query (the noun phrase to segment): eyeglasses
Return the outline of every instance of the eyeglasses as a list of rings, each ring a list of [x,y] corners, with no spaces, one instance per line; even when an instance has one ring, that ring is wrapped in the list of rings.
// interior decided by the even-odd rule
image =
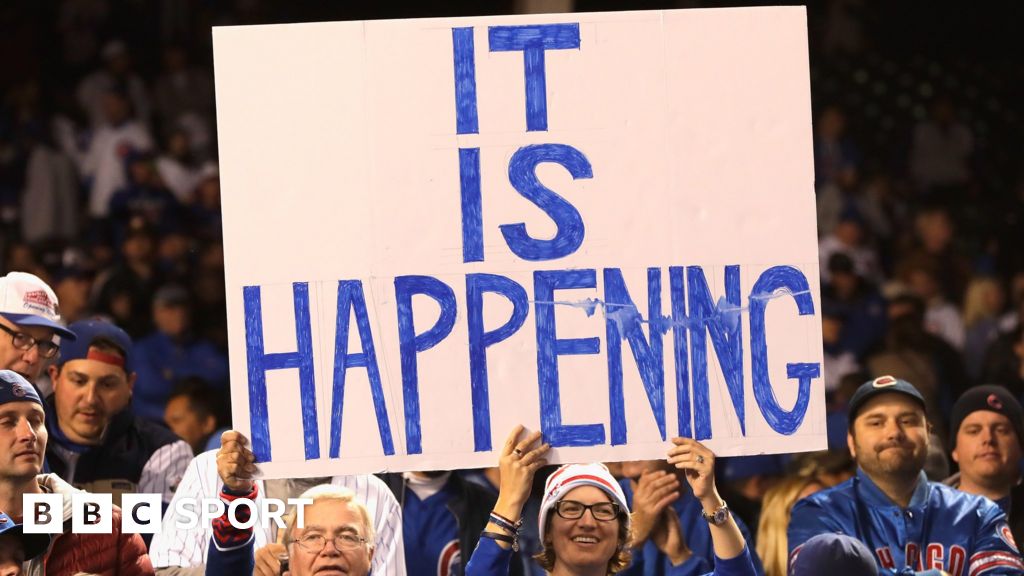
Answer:
[[[37,346],[39,355],[44,358],[50,359],[56,356],[59,350],[59,346],[50,341],[38,340],[29,335],[22,332],[17,332],[0,323],[0,329],[9,334],[12,338],[12,343],[15,348],[19,350],[26,351],[30,350],[32,347]]]
[[[610,521],[615,519],[620,514],[620,508],[618,504],[611,502],[601,502],[589,505],[584,504],[580,502],[571,500],[563,500],[556,503],[555,508],[556,513],[561,517],[568,520],[573,520],[581,518],[586,511],[590,510],[593,517],[599,521]]]
[[[352,533],[343,533],[333,537],[333,543],[336,550],[354,550],[369,541],[364,537],[358,536]],[[296,543],[306,551],[315,554],[319,553],[324,549],[329,538],[319,534],[309,534],[297,539]]]

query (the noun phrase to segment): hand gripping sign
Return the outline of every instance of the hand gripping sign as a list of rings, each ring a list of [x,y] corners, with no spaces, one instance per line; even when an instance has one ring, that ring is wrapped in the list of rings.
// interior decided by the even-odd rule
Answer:
[[[493,449],[516,423],[542,430],[555,462],[661,457],[671,435],[698,437],[723,456],[824,448],[824,407],[805,13],[801,7],[358,22],[223,28],[214,30],[232,387],[236,427],[248,433],[265,474],[292,476],[493,465]]]

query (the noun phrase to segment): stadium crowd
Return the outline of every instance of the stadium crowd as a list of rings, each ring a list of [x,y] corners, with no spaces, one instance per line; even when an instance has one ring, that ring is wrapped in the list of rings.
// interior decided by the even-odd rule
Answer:
[[[720,459],[696,441],[675,438],[665,460],[547,467],[540,435],[513,430],[494,469],[267,480],[258,478],[246,437],[230,429],[224,267],[209,25],[380,17],[370,9],[288,8],[259,0],[142,3],[125,0],[62,0],[50,3],[12,2],[0,7],[0,21],[25,23],[1,36],[0,194],[0,575],[153,574],[324,574],[450,576],[489,574],[682,576],[693,574],[1024,574],[1016,541],[1024,536],[1022,477],[1024,366],[1024,178],[1019,83],[1024,66],[1005,53],[994,59],[981,41],[969,51],[915,53],[906,46],[930,47],[930,32],[897,28],[890,8],[869,9],[855,0],[810,3],[814,140],[829,452]],[[176,530],[169,515],[158,535],[74,533],[70,528],[52,538],[23,532],[22,494],[73,494],[79,490],[112,495],[115,505],[125,493],[159,493],[169,510],[177,497],[313,498],[302,529],[291,514],[286,529],[237,529],[222,519],[193,531]],[[386,14],[399,17],[480,14],[456,2],[422,12]],[[579,1],[576,9],[609,9],[608,3]],[[508,14],[514,6],[499,2],[487,9]]]

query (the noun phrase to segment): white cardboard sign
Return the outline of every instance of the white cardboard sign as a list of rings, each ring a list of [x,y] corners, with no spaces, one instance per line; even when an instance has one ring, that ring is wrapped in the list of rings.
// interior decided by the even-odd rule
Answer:
[[[554,462],[661,458],[672,435],[702,439],[721,456],[824,449],[825,423],[805,9],[758,8],[328,23],[216,28],[214,36],[234,422],[250,439],[268,477],[493,466],[505,437],[517,422],[544,432]]]

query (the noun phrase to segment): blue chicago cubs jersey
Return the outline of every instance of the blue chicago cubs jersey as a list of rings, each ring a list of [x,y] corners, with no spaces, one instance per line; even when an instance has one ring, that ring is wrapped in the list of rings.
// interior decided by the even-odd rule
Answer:
[[[929,482],[922,471],[909,505],[905,509],[895,505],[859,468],[855,477],[833,488],[816,493],[795,504],[788,530],[790,566],[804,543],[813,536],[823,533],[842,533],[861,540],[871,549],[882,574],[902,574],[931,569],[945,570],[953,576],[1006,575],[1024,575],[1024,566],[1006,521],[1006,514],[995,504],[986,498],[965,493],[941,484]]]
[[[462,576],[461,554],[459,547],[459,530],[457,520],[447,506],[449,501],[453,496],[453,490],[450,484],[422,501],[411,489],[406,488],[402,511],[406,566],[408,576]]]

